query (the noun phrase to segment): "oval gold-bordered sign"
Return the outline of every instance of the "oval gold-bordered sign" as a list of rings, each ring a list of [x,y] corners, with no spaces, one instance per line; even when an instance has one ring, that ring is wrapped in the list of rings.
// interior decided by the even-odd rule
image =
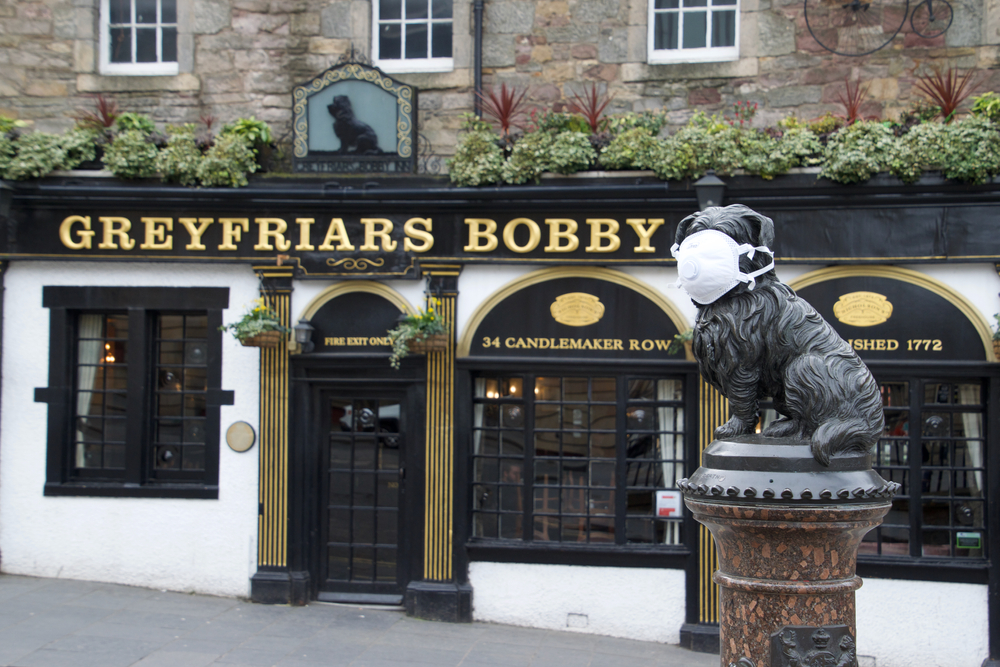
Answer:
[[[893,306],[885,296],[874,292],[859,291],[841,295],[833,308],[834,316],[841,322],[852,326],[865,327],[872,326],[884,323],[890,318],[893,311]]]
[[[228,445],[233,451],[240,452],[246,452],[252,447],[255,441],[256,435],[252,426],[246,422],[239,421],[232,424],[228,429],[226,433],[226,441]]]
[[[604,315],[605,307],[596,296],[580,292],[561,294],[550,306],[551,315],[556,322],[569,326],[579,327],[597,323]]]

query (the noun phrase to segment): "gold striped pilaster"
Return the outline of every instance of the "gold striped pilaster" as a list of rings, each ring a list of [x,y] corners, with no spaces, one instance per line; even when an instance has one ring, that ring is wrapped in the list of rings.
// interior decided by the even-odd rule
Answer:
[[[712,579],[713,574],[718,568],[718,557],[715,544],[710,532],[704,525],[699,525],[699,622],[704,623],[719,623],[719,589]],[[729,419],[729,409],[728,400],[718,391],[699,377],[699,452],[702,452],[713,442],[715,429]],[[701,454],[699,453],[699,465],[701,465]]]
[[[288,471],[289,351],[284,343],[277,347],[260,349],[259,435],[260,439],[259,492],[258,566],[283,567],[287,565]],[[290,326],[291,289],[268,289],[261,292],[267,304],[274,308],[283,326]],[[287,277],[265,274],[265,277]]]
[[[454,379],[456,294],[437,296],[437,308],[448,327],[449,343],[447,350],[431,352],[427,355],[426,440],[426,462],[424,541],[424,580],[447,581],[453,579],[453,532],[454,416]]]

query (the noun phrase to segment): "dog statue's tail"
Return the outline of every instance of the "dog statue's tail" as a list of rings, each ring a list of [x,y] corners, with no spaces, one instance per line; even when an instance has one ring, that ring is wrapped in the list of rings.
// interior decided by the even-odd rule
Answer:
[[[863,454],[872,450],[878,439],[878,433],[872,433],[871,422],[858,418],[827,421],[819,426],[813,434],[811,440],[811,450],[814,458],[825,466],[829,466],[832,455],[853,452]]]

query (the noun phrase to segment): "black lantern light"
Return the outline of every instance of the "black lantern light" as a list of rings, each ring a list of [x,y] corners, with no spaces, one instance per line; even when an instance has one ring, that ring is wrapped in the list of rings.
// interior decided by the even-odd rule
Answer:
[[[295,341],[301,353],[309,353],[313,351],[315,346],[312,340],[312,334],[315,329],[307,319],[300,319],[298,323],[293,328]]]
[[[716,176],[714,170],[708,170],[704,176],[694,183],[700,210],[713,206],[721,206],[724,198],[726,187],[726,183]]]

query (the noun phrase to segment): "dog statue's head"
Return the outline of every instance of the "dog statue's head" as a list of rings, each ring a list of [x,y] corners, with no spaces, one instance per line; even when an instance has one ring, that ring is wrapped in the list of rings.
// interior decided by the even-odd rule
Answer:
[[[345,120],[353,117],[353,108],[349,97],[341,95],[333,98],[332,102],[328,107],[328,112],[337,120]]]
[[[774,225],[771,219],[754,211],[748,207],[740,204],[723,207],[709,207],[685,218],[679,223],[675,235],[675,242],[679,247],[690,235],[707,230],[712,230],[724,233],[739,245],[747,244],[754,247],[771,247],[774,239]],[[742,273],[750,275],[762,269],[772,263],[774,256],[764,251],[739,255],[739,268]],[[764,273],[757,278],[758,282],[773,281],[777,280],[773,270]],[[744,292],[748,290],[747,283],[741,283],[732,289],[732,293]]]

